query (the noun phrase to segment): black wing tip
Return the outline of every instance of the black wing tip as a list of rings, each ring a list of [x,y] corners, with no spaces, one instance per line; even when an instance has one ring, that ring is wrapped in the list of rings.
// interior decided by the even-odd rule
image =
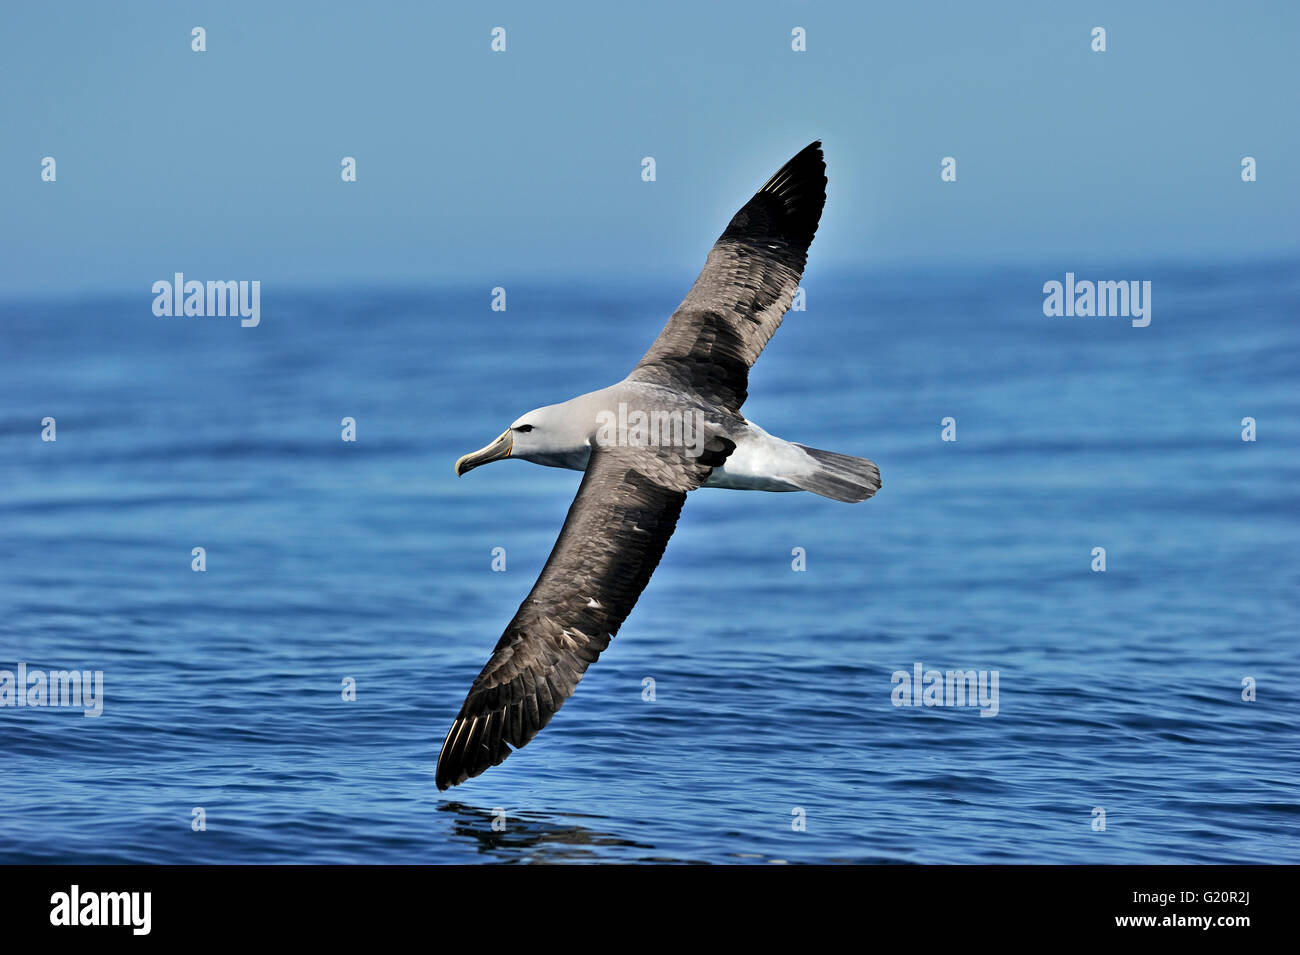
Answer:
[[[817,166],[821,172],[825,172],[824,154],[822,141],[818,139],[813,141],[797,153],[786,165],[787,167],[802,163]]]
[[[512,729],[508,709],[489,708],[475,714],[470,707],[474,694],[474,690],[449,730],[439,754],[435,772],[435,780],[438,790],[443,791],[463,783],[502,763],[517,749],[525,745],[547,725],[564,700],[532,717],[523,716],[524,723],[520,724],[517,715]]]
[[[502,763],[513,751],[513,744],[497,735],[489,739],[479,736],[474,740],[475,746],[471,749],[470,739],[475,729],[473,722],[458,717],[448,734],[448,740],[452,740],[463,725],[470,722],[470,731],[455,738],[451,748],[445,743],[436,765],[435,778],[437,789],[441,791],[460,785]]]
[[[816,167],[819,171],[824,172],[825,168],[823,146],[822,140],[818,139],[808,144],[791,157],[772,178],[774,180],[778,178],[784,173],[797,166]]]
[[[824,188],[826,181],[826,167],[821,140],[815,140],[797,153],[776,172],[760,191],[781,194],[791,185],[800,184],[820,185]]]
[[[470,741],[477,728],[478,720],[461,714],[453,723],[446,737],[438,759],[435,775],[435,780],[438,790],[444,791],[480,774],[494,764],[482,758],[476,761],[470,759]]]
[[[446,737],[436,765],[435,782],[439,791],[444,791],[453,786],[458,785],[468,777],[464,773],[454,743],[458,731],[462,726],[463,720],[458,717],[453,723]]]
[[[814,140],[783,165],[759,191],[758,195],[769,195],[779,201],[780,215],[780,230],[806,249],[816,232],[825,201],[827,182],[825,162],[821,140]]]

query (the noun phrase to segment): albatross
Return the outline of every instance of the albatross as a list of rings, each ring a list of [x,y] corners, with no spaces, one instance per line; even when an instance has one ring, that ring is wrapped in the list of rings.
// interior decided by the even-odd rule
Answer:
[[[862,502],[881,488],[879,471],[871,460],[812,448],[775,437],[740,414],[747,395],[748,372],[791,306],[825,202],[825,165],[820,142],[813,142],[784,165],[735,215],[707,255],[703,270],[654,343],[621,383],[526,413],[484,448],[459,458],[454,469],[458,477],[489,462],[512,458],[585,472],[557,541],[543,569],[472,686],[443,743],[436,770],[436,787],[444,791],[499,764],[546,726],[617,633],[657,567],[689,493],[703,487],[774,491],[808,491],[840,502]]]

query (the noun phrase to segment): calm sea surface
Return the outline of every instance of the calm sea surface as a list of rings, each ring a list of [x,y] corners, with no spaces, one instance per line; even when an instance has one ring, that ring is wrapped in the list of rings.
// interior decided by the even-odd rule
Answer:
[[[866,504],[845,505],[807,494],[693,493],[663,563],[621,633],[545,732],[501,766],[445,794],[433,786],[438,747],[469,686],[548,555],[580,477],[509,460],[455,479],[452,461],[496,436],[520,413],[621,379],[653,338],[686,286],[510,285],[507,312],[490,311],[488,289],[301,292],[264,287],[259,328],[230,319],[156,319],[150,296],[0,303],[0,669],[103,671],[103,715],[90,719],[74,708],[0,708],[0,862],[530,862],[535,861],[1300,862],[1300,268],[1197,265],[1154,271],[1152,325],[1042,315],[1044,271],[808,276],[808,311],[791,314],[753,373],[747,415],[780,436],[877,460],[885,488]],[[998,715],[969,707],[894,707],[891,674],[922,668],[998,671]],[[343,417],[356,418],[357,442],[339,440]],[[40,440],[44,417],[57,419],[57,442]],[[956,419],[957,442],[939,440],[944,417]],[[206,573],[190,570],[195,546],[206,548]],[[1245,416],[1257,420],[1258,441],[1240,439]],[[1106,548],[1106,572],[1092,572],[1094,547]],[[491,571],[495,547],[506,548],[507,571]]]

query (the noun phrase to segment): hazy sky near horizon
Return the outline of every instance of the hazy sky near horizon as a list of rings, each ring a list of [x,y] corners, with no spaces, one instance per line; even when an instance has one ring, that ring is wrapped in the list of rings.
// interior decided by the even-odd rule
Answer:
[[[545,277],[616,281],[626,274],[693,277],[730,215],[789,157],[815,137],[825,141],[829,200],[809,268],[1034,262],[1062,272],[1082,261],[1159,262],[1182,259],[1275,257],[1300,253],[1300,56],[1300,3],[1026,3],[656,3],[647,5],[494,3],[453,9],[421,2],[330,4],[236,2],[8,5],[0,32],[0,204],[0,295],[145,289],[171,273],[290,284],[508,282]],[[957,159],[957,182],[939,181],[944,156]],[[340,180],[344,156],[356,157],[358,182]],[[1258,182],[1240,179],[1244,156],[1258,160]],[[506,28],[507,52],[491,52],[491,29]],[[806,28],[807,52],[791,51],[791,29]],[[206,29],[207,52],[191,51],[193,26]],[[1095,25],[1107,30],[1107,52],[1090,49]],[[57,160],[57,181],[40,179],[45,156]],[[656,158],[656,182],[640,179],[645,156]]]

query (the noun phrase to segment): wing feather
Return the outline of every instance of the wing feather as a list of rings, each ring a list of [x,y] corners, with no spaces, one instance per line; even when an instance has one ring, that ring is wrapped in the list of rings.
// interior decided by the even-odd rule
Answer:
[[[521,605],[471,689],[445,739],[438,761],[436,780],[439,790],[454,786],[505,760],[512,751],[528,743],[553,717],[626,619],[660,560],[689,490],[699,487],[735,447],[728,439],[714,436],[699,457],[690,457],[678,448],[594,448],[578,492],[556,544],[533,589]]]
[[[824,205],[827,180],[820,142],[813,142],[784,165],[734,217],[710,251],[702,272],[655,342],[630,374],[629,379],[664,385],[698,395],[715,404],[737,412],[746,399],[749,370],[782,321],[793,300]]]

